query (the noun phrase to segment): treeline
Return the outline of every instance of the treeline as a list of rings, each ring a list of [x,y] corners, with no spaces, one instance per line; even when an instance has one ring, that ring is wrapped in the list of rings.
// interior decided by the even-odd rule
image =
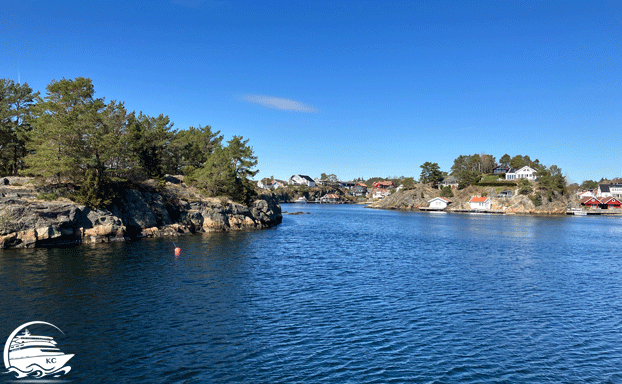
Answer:
[[[430,183],[435,186],[446,177],[450,175],[457,179],[459,190],[472,185],[488,185],[496,178],[503,178],[504,174],[492,175],[493,170],[498,166],[503,166],[517,170],[525,166],[529,166],[536,170],[537,182],[535,188],[536,197],[544,194],[546,198],[551,199],[557,195],[565,195],[568,191],[566,179],[557,165],[546,166],[537,159],[533,160],[527,155],[518,155],[511,157],[507,154],[503,155],[498,162],[495,157],[485,153],[469,155],[460,155],[454,161],[449,173],[441,171],[438,163],[426,162],[420,166],[422,170],[419,182]],[[530,194],[535,191],[527,180],[523,179],[518,182],[520,194]],[[447,195],[452,191],[448,190]]]
[[[101,207],[111,204],[118,186],[130,181],[140,181],[149,178],[161,178],[166,174],[183,174],[188,182],[192,182],[210,196],[227,195],[237,201],[247,203],[254,197],[254,187],[248,179],[256,174],[257,159],[247,141],[237,135],[225,143],[219,131],[213,132],[210,126],[190,127],[184,130],[174,130],[169,117],[162,114],[156,117],[127,110],[122,102],[113,101],[107,102],[102,98],[96,98],[92,80],[79,77],[75,79],[53,80],[46,88],[45,96],[35,92],[26,84],[19,84],[7,79],[0,79],[0,175],[32,175],[55,183],[70,185],[76,189],[71,197],[78,202],[93,207]]]

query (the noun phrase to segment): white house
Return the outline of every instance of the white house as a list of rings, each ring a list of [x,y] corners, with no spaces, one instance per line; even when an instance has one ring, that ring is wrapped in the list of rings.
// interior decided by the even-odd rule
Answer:
[[[378,190],[374,190],[372,197],[374,199],[382,199],[390,194],[391,193],[387,190],[377,189]]]
[[[470,201],[469,202],[471,210],[490,210],[491,206],[491,200],[487,197],[472,197]]]
[[[534,169],[528,166],[525,166],[517,170],[513,170],[513,169],[505,174],[505,179],[508,180],[526,179],[529,180],[534,181],[538,178],[536,176],[537,170]]]
[[[319,178],[314,178],[316,179],[313,179],[316,185],[316,186],[320,186],[329,185],[329,181],[327,180],[323,180]]]
[[[447,176],[440,181],[437,188],[441,189],[446,186],[448,186],[452,188],[453,189],[458,187],[459,183],[457,178],[453,176]]]
[[[432,209],[444,210],[451,202],[449,199],[442,197],[436,197],[430,200],[429,201],[429,208]]]
[[[289,185],[305,185],[311,187],[315,187],[316,185],[313,179],[306,175],[292,175],[288,181]]]
[[[595,196],[593,192],[594,191],[581,191],[576,193],[580,200],[581,199],[585,197],[593,197]]]
[[[611,197],[622,198],[622,184],[599,184],[599,187],[596,196],[599,197]]]

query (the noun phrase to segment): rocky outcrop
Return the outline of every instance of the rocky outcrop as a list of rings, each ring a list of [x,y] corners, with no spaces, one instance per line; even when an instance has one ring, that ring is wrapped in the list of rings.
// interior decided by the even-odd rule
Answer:
[[[88,243],[122,241],[135,237],[176,236],[189,233],[267,228],[276,225],[282,221],[281,209],[274,195],[260,195],[249,207],[224,199],[207,199],[191,188],[176,180],[167,180],[166,185],[158,191],[133,189],[120,192],[116,203],[110,210],[90,208],[78,205],[65,198],[50,201],[40,200],[35,185],[11,185],[11,181],[6,182],[0,180],[0,248],[50,246],[71,243]]]

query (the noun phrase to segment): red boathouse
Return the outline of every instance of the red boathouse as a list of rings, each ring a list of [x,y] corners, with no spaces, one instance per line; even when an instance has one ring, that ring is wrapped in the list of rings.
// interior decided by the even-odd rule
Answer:
[[[595,197],[585,197],[581,199],[581,205],[586,206],[590,208],[598,208],[601,203],[599,199]]]

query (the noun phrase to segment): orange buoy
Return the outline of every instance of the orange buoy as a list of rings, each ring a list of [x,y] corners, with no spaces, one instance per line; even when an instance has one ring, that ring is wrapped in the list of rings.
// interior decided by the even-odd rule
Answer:
[[[181,253],[181,248],[177,247],[176,247],[174,251],[175,256],[179,256]]]

